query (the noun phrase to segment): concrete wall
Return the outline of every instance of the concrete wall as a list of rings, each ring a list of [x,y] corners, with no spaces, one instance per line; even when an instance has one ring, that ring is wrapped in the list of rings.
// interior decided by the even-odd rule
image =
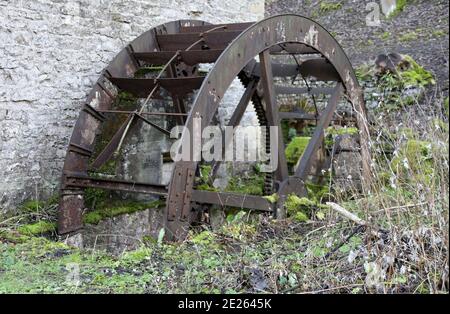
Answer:
[[[101,71],[114,56],[128,42],[151,27],[173,20],[182,19],[198,19],[216,23],[260,20],[264,14],[264,0],[258,0],[135,0],[37,0],[33,1],[9,0],[0,0],[0,212],[5,211],[26,200],[46,198],[57,190],[67,144],[74,124],[84,99]]]

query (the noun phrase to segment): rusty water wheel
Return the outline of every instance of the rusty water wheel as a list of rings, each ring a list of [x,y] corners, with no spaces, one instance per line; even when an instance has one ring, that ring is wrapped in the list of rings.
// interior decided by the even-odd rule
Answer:
[[[138,37],[119,53],[103,72],[89,95],[77,121],[70,141],[63,172],[58,227],[59,234],[74,234],[83,228],[82,213],[84,206],[84,190],[88,187],[157,195],[167,200],[163,217],[167,240],[183,240],[194,217],[193,208],[214,205],[225,207],[236,207],[270,213],[281,218],[285,216],[283,204],[290,193],[305,196],[305,183],[316,161],[317,151],[322,147],[324,130],[334,119],[338,103],[344,99],[350,103],[360,132],[360,149],[362,157],[362,168],[365,178],[370,176],[365,107],[362,93],[349,60],[335,39],[321,26],[308,18],[291,14],[271,17],[256,23],[223,24],[215,25],[204,22],[188,20],[170,22],[150,30]],[[294,171],[289,170],[286,161],[282,132],[278,132],[278,163],[275,171],[265,176],[265,194],[275,192],[280,196],[276,205],[261,196],[200,190],[195,189],[195,180],[200,163],[193,161],[174,161],[171,179],[168,185],[93,177],[89,175],[91,169],[97,169],[108,162],[121,145],[125,136],[137,121],[149,124],[157,131],[168,135],[168,131],[147,119],[147,115],[165,115],[192,130],[194,117],[202,116],[202,128],[213,123],[220,103],[225,93],[235,78],[239,78],[246,88],[229,121],[229,126],[237,126],[250,102],[254,105],[260,125],[280,127],[282,119],[305,121],[314,121],[315,128],[310,140]],[[279,112],[276,94],[294,94],[317,93],[329,95],[325,108],[314,115],[304,112]],[[143,106],[127,111],[114,110],[113,104],[117,96],[117,90],[130,93],[137,97],[145,99],[144,103],[170,95],[173,106],[164,112],[143,112]],[[106,113],[127,115],[121,125],[100,153],[94,154],[95,141],[106,118]],[[327,88],[280,87],[274,84],[278,78],[297,77],[313,77],[318,81],[331,82],[334,86]],[[159,74],[150,78],[135,78],[135,72],[147,65],[162,65]],[[201,63],[215,63],[206,76],[202,76],[198,69]],[[277,63],[273,60],[280,57],[291,57],[296,63]],[[190,107],[185,104],[194,90],[198,90]],[[190,135],[182,132],[181,141]],[[214,163],[212,167],[214,173],[219,163]],[[298,61],[303,56],[310,56]]]

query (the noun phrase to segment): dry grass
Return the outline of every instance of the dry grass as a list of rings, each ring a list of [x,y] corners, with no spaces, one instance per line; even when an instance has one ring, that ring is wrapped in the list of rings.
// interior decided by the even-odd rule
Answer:
[[[366,234],[366,243],[355,254],[363,256],[365,260],[365,288],[372,292],[390,293],[394,292],[427,293],[448,292],[448,273],[449,189],[449,143],[448,118],[442,111],[444,101],[442,97],[432,97],[426,101],[418,102],[413,106],[401,109],[401,111],[390,114],[380,112],[376,117],[372,126],[374,147],[373,156],[375,177],[366,196],[355,193],[338,196],[337,201],[357,213],[364,219],[385,231],[381,238],[371,238],[369,233]]]

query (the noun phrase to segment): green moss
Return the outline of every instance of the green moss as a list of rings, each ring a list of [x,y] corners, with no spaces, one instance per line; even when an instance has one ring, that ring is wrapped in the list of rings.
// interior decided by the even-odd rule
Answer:
[[[409,56],[403,55],[404,61],[395,73],[388,72],[378,77],[377,86],[378,92],[384,96],[380,99],[380,109],[387,110],[394,110],[417,103],[423,95],[423,92],[419,90],[416,95],[409,95],[403,92],[405,89],[411,87],[422,89],[429,85],[434,85],[435,81],[432,74],[421,66]]]
[[[218,189],[214,187],[209,185],[210,184],[198,184],[200,185],[196,185],[195,189],[197,190],[210,191],[218,191]]]
[[[201,165],[200,167],[200,171],[201,177],[205,180],[207,180],[210,176],[212,169],[213,168],[209,165]]]
[[[410,65],[409,69],[400,72],[400,76],[402,81],[405,86],[419,86],[423,87],[429,85],[434,85],[435,81],[432,73],[426,70],[415,61],[411,56],[405,55],[404,58]]]
[[[355,74],[359,81],[371,81],[373,78],[374,73],[373,68],[374,67],[368,64],[364,64],[359,66],[355,69]]]
[[[415,31],[411,31],[401,35],[399,38],[400,41],[405,42],[414,41],[418,39],[418,35]]]
[[[295,165],[305,150],[311,138],[309,137],[294,137],[290,143],[286,146],[285,152],[287,163],[291,165]]]
[[[7,242],[18,243],[22,243],[28,240],[30,238],[27,236],[22,234],[17,232],[18,231],[6,230],[1,230],[0,233],[0,242]]]
[[[199,245],[207,245],[214,241],[215,237],[215,235],[210,231],[206,230],[196,235],[191,239],[192,243]]]
[[[152,251],[147,247],[141,247],[141,248],[131,251],[125,253],[122,258],[122,261],[128,264],[137,264],[142,262],[149,258],[149,255],[150,257]]]
[[[221,230],[222,230],[223,234],[225,234],[232,237],[232,238],[240,240],[244,240],[253,237],[256,233],[256,227],[253,225],[248,223],[242,222],[238,222],[240,223],[229,223],[224,225]]]
[[[86,213],[83,216],[83,222],[86,224],[97,224],[102,220],[104,219],[103,213],[99,211],[94,211]]]
[[[236,176],[231,178],[230,179],[226,188],[225,191],[230,192],[238,192],[243,194],[256,195],[263,195],[264,189],[264,174],[257,174],[247,177],[240,177]]]
[[[304,222],[308,220],[308,216],[304,213],[300,211],[297,212],[292,216],[294,220],[295,220],[299,222]]]
[[[274,204],[278,201],[279,197],[277,193],[275,193],[269,196],[264,196],[263,198],[267,199],[270,203]]]
[[[20,211],[23,213],[27,213],[36,212],[45,207],[45,205],[43,202],[35,200],[29,200],[20,206]]]
[[[125,214],[129,214],[151,208],[156,208],[162,206],[163,202],[161,201],[155,201],[147,203],[138,202],[134,201],[122,201],[116,200],[109,205],[104,204],[99,208],[95,210],[89,212],[83,215],[83,222],[89,224],[97,224],[104,219],[113,217]]]
[[[56,231],[56,223],[45,221],[38,221],[38,222],[30,224],[23,225],[17,228],[18,232],[22,234],[22,235],[33,236],[54,232]]]
[[[114,175],[116,172],[117,164],[117,160],[114,158],[112,158],[102,165],[97,171],[98,173]]]
[[[94,151],[90,161],[92,163],[95,159],[111,140],[118,130],[121,125],[125,122],[128,117],[128,113],[116,113],[112,114],[106,114],[108,118],[101,126],[100,134],[96,137]],[[139,99],[129,92],[124,91],[120,91],[115,99],[111,109],[125,111],[136,111]],[[110,160],[105,163],[100,169],[94,170],[91,172],[114,175],[116,170],[116,156],[113,156]]]
[[[155,76],[159,74],[159,73],[163,68],[163,66],[148,66],[146,67],[142,67],[137,70],[134,75],[136,79],[137,78],[142,78],[146,76],[148,74],[155,74]]]
[[[386,40],[389,39],[390,35],[391,37],[391,33],[387,31],[385,32],[383,32],[380,36],[380,37],[382,40]]]
[[[432,37],[436,37],[436,38],[445,36],[446,34],[447,36],[447,32],[443,30],[434,30],[432,33]]]
[[[306,183],[306,187],[308,192],[308,198],[314,201],[318,207],[322,207],[323,205],[319,204],[321,203],[323,199],[325,199],[329,196],[330,192],[329,185],[327,184],[320,185],[322,184],[320,184]]]
[[[321,1],[319,8],[320,15],[321,14],[326,14],[332,11],[340,10],[342,7],[342,3],[340,2],[335,3],[326,1]]]
[[[136,107],[138,99],[137,97],[130,93],[125,91],[120,91],[118,94],[114,104],[113,103],[113,107],[114,109],[127,110],[134,110]]]
[[[290,194],[287,198],[285,203],[285,207],[287,211],[288,216],[298,221],[303,222],[308,220],[308,215],[315,206],[316,208],[316,203],[313,201],[305,197],[301,197],[301,198],[294,194]]]
[[[200,169],[199,174],[200,172],[200,177],[196,177],[195,180],[196,180],[196,184],[195,188],[198,190],[213,191],[217,191],[217,189],[216,188],[212,186],[211,178],[211,174],[212,168],[210,165],[200,165]]]
[[[111,194],[109,191],[103,189],[91,188],[87,188],[86,190],[85,188],[84,198],[86,206],[91,209],[100,208],[105,206],[109,199]]]

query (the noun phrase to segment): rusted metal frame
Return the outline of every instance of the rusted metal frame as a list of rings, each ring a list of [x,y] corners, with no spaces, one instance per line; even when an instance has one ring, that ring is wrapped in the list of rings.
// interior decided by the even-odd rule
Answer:
[[[324,59],[312,59],[304,61],[300,65],[299,70],[300,74],[304,77],[314,77],[320,81],[340,81],[340,77],[338,73],[332,64],[330,64],[328,60]]]
[[[139,114],[143,115],[147,115],[166,116],[185,116],[189,115],[187,113],[183,113],[165,112],[142,112]],[[135,113],[135,111],[131,111],[115,110],[98,110],[99,112],[104,113],[108,113],[127,114],[131,114]]]
[[[271,47],[270,46],[270,51],[271,55],[281,55],[285,56],[292,54],[299,54],[303,55],[312,54],[317,54],[318,50],[314,49],[314,48],[303,43],[299,43],[291,42],[292,43],[287,43],[281,44],[285,47],[281,47],[280,44]]]
[[[296,59],[297,64],[292,64],[272,63],[273,77],[293,77],[299,74],[301,74],[306,77],[309,76],[313,76],[317,78],[322,81],[337,81],[340,79],[339,76],[332,65],[324,58],[315,58],[302,61],[298,61]],[[254,69],[252,74],[255,76],[260,76],[260,65],[261,64],[257,63]],[[291,54],[290,53],[289,56],[296,57]]]
[[[178,96],[180,95],[171,94],[171,97],[174,104],[178,113],[182,113],[185,114],[186,112],[186,107],[183,101],[182,97]],[[177,77],[175,69],[175,66],[172,64],[168,69],[168,76],[173,78]],[[185,121],[185,116],[177,116],[177,120],[180,124],[184,125]]]
[[[145,102],[139,111],[135,111],[129,114],[127,118],[102,151],[97,157],[90,167],[93,169],[97,169],[105,163],[112,157],[115,152],[119,151],[122,145],[126,135],[128,131],[132,125],[135,121],[136,115],[140,115],[144,108],[145,108],[146,102]],[[157,90],[158,86],[155,86],[148,96],[146,100],[150,99],[154,92]]]
[[[220,29],[225,29],[225,31],[228,27],[228,25],[218,25],[216,26],[215,26],[209,29],[202,32],[200,32],[200,36],[203,37],[204,35]]]
[[[107,162],[115,152],[119,151],[126,136],[128,131],[135,119],[136,114],[140,115],[143,111],[145,107],[149,100],[158,88],[159,87],[156,83],[152,90],[148,95],[144,103],[141,107],[139,111],[136,111],[129,115],[125,121],[114,135],[110,142],[108,143],[99,155],[91,166],[93,169],[97,169]],[[113,80],[113,77],[108,79]]]
[[[99,154],[91,165],[91,169],[96,169],[100,168],[103,164],[107,162],[115,152],[121,140],[126,128],[130,125],[133,121],[134,114],[130,114],[127,118],[117,131],[112,138],[104,148]]]
[[[205,38],[200,34],[200,36],[201,38],[194,42],[189,46],[184,50],[187,51],[188,51],[192,49],[197,45],[203,42],[205,42]]]
[[[160,71],[156,78],[153,79],[153,88],[142,105],[139,111],[134,114],[131,114],[115,135],[113,136],[113,140],[110,141],[100,155],[99,154],[100,159],[97,157],[96,161],[94,162],[93,167],[98,168],[110,159],[113,153],[119,151],[130,127],[134,120],[135,114],[139,115],[142,113],[145,107],[157,89],[160,87],[162,79],[161,78],[162,74],[167,70],[172,63],[179,55],[180,51],[176,51],[174,55],[169,60]],[[120,78],[115,78],[111,77],[109,78],[112,83],[116,82],[116,84],[120,82]],[[186,49],[186,51],[190,50],[195,45],[192,45]],[[131,79],[125,79],[128,80],[133,80]],[[167,80],[172,80],[170,79],[164,79]],[[120,134],[120,139],[118,140]]]
[[[278,105],[276,99],[274,88],[270,56],[269,51],[266,50],[260,54],[261,74],[261,82],[264,94],[263,96],[266,106],[266,114],[269,126],[278,126],[278,161],[277,168],[275,172],[275,178],[280,182],[284,181],[289,176],[288,171],[285,153],[284,142],[281,128],[279,123],[280,119],[279,118]]]
[[[180,162],[175,165],[172,175],[171,184],[172,189],[169,189],[167,204],[167,213],[166,217],[169,223],[172,222],[177,230],[180,225],[180,222],[185,222],[189,220],[190,216],[191,204],[190,206],[196,169],[196,163],[192,166],[190,166],[191,162]]]
[[[333,92],[333,88],[326,87],[322,87],[312,88],[309,90],[305,87],[299,87],[285,86],[275,85],[275,90],[276,94],[281,95],[293,95],[304,94],[308,93],[314,95],[328,95],[332,93]]]
[[[186,48],[193,49],[194,47],[198,47],[200,51],[202,47],[198,45],[203,42],[211,49],[222,49],[226,47],[229,43],[241,33],[241,31],[223,31],[221,32],[215,32],[204,34],[202,38],[200,33],[184,33],[170,34],[158,35],[158,41],[162,50],[186,50]],[[201,40],[195,40],[199,38]]]
[[[82,228],[82,223],[81,214],[84,207],[83,188],[69,187],[66,184],[66,177],[68,172],[76,171],[86,174],[88,169],[89,151],[93,149],[95,135],[92,139],[92,134],[95,134],[100,125],[105,119],[104,115],[98,113],[100,109],[109,109],[116,96],[107,88],[103,84],[103,80],[113,76],[112,73],[117,76],[126,76],[131,75],[134,70],[135,66],[128,52],[125,47],[110,63],[103,72],[96,84],[87,97],[86,103],[89,107],[81,112],[73,131],[70,142],[64,165],[64,170],[62,178],[60,206],[58,212],[58,233],[63,234],[68,234],[72,232],[76,232]],[[153,51],[155,48],[153,44],[156,40],[153,29],[136,38],[132,43],[133,47],[138,47],[142,50]],[[177,22],[171,22],[166,24],[170,29]],[[189,21],[193,25],[198,25],[202,22],[194,21]],[[95,105],[95,109],[88,105]]]
[[[245,23],[240,23],[220,24],[216,24],[197,26],[181,26],[180,29],[180,33],[198,33],[205,32],[213,28],[225,28],[230,31],[242,31],[254,24],[254,22],[249,22]]]
[[[260,79],[255,77],[251,79],[246,88],[227,125],[229,127],[234,127],[238,126],[248,106],[248,105],[256,91]],[[211,176],[210,180],[213,181],[217,174],[217,172],[221,164],[221,161],[214,161],[211,167]],[[224,152],[231,143],[233,138],[226,138],[223,151]]]
[[[290,55],[293,60],[294,60],[296,64],[302,79],[303,79],[304,83],[306,86],[308,93],[312,99],[315,111],[315,115],[317,119],[318,116],[318,109],[316,101],[315,96],[314,94],[311,94],[311,89],[306,78],[305,73],[304,75],[304,70],[302,66],[298,60],[296,56],[296,55],[291,53]],[[297,76],[298,75],[295,75],[292,80],[292,84],[294,82]],[[320,58],[320,62],[323,63],[323,60],[321,59]],[[281,44],[280,47],[284,48]],[[305,61],[304,63],[306,64],[307,62]],[[287,52],[289,51],[284,50]],[[335,72],[334,68],[333,69]]]
[[[208,191],[198,190],[192,190],[192,202],[196,202],[202,204],[218,205],[224,207],[231,207],[243,209],[249,209],[266,212],[272,212],[272,204],[264,198],[260,196],[237,194],[239,193],[219,192]]]
[[[298,120],[312,120],[316,121],[316,120],[320,119],[321,115],[320,114],[317,118],[315,115],[306,113],[304,112],[280,112],[279,115],[281,120],[297,119]],[[332,117],[331,121],[336,122],[355,122],[357,121],[353,118]]]
[[[303,112],[280,112],[279,115],[280,121],[283,120],[295,119],[300,120],[317,120],[317,117],[313,114],[311,114]]]
[[[131,44],[130,44],[125,47],[125,48],[128,53],[130,58],[134,64],[136,68],[139,68],[141,65],[139,61],[139,60],[136,59],[134,55],[134,49]]]
[[[317,53],[319,51],[325,56],[336,69],[345,85],[348,93],[353,96],[355,89],[358,89],[358,84],[350,63],[343,50],[331,35],[318,24],[307,18],[296,15],[287,15],[271,17],[255,24],[237,37],[226,49],[218,59],[214,67],[209,73],[198,93],[186,123],[187,129],[192,129],[193,118],[196,114],[205,118],[201,121],[209,124],[216,109],[226,89],[242,68],[257,55],[271,46],[283,43],[298,42],[302,43],[301,50],[305,53],[305,47],[309,47],[311,52]],[[284,181],[285,191],[293,191],[298,195],[304,192],[304,187],[300,179],[291,177]],[[176,199],[176,187],[183,181],[173,177],[170,183],[168,199]],[[186,225],[174,221],[166,225],[167,230],[173,234],[177,233],[178,228]],[[175,162],[175,165],[196,170],[196,162],[183,162]],[[291,53],[299,46],[293,46],[292,50],[288,49]],[[182,141],[188,134],[183,131]],[[184,235],[185,231],[178,234]]]
[[[180,57],[182,51],[178,50],[171,59],[167,62],[165,66],[161,71],[157,78],[158,79],[163,72],[168,68],[168,73],[170,77],[177,77],[174,67],[172,63],[175,59]],[[209,33],[213,32],[216,30],[224,28],[224,26],[217,26],[199,34],[200,39],[194,43],[184,50],[185,53],[188,52],[199,43],[204,41],[204,36]],[[178,112],[182,113],[186,113],[186,108],[184,105],[182,98],[178,95],[172,94],[171,96],[175,105],[177,108]],[[185,120],[183,117],[179,117],[179,123],[184,124]]]
[[[174,52],[173,56],[169,58],[166,62],[165,68],[167,68],[167,72],[169,77],[176,77],[173,62],[175,59],[179,59],[181,56],[181,51],[179,50]],[[179,95],[175,95],[171,92],[171,97],[177,109],[178,113],[182,114],[186,113],[186,109],[182,100],[182,97],[179,97]],[[183,124],[185,120],[185,117],[179,115],[177,116],[176,117],[178,122]],[[156,35],[154,36],[157,42],[160,52],[161,48]],[[179,30],[181,27],[181,23],[180,21]],[[162,72],[161,70],[160,75]]]
[[[324,129],[329,125],[332,119],[333,114],[340,99],[343,93],[344,89],[342,83],[337,83],[335,89],[328,102],[327,106],[323,112],[319,121],[318,122],[313,135],[306,148],[302,156],[298,167],[295,172],[295,177],[299,178],[303,180],[307,177],[310,171],[312,165],[314,161],[313,157],[321,145],[323,140],[324,133]]]
[[[129,92],[138,97],[147,97],[149,91],[153,89],[158,90],[159,88],[163,88],[172,94],[183,96],[200,87],[204,78],[200,76],[193,76],[191,77],[169,78],[161,78],[157,79],[149,78],[111,78],[111,82],[122,90]],[[141,106],[144,106],[149,102],[147,101]]]
[[[106,117],[98,110],[94,109],[93,107],[88,104],[84,104],[82,111],[86,112],[91,115],[95,118],[101,122],[105,121]]]
[[[115,97],[108,88],[105,87],[104,83],[100,82],[100,80],[98,80],[96,84],[112,99],[116,98]],[[106,79],[108,78],[104,77],[106,81]]]
[[[167,191],[166,186],[157,184],[153,184],[121,180],[104,179],[100,178],[94,178],[87,176],[78,175],[72,174],[67,174],[66,177],[67,187],[84,188],[99,188],[109,190],[114,190],[128,192],[150,194],[163,196],[167,196]]]
[[[171,132],[167,130],[150,121],[144,117],[140,114],[135,112],[136,116],[149,125],[153,127],[164,134],[168,136],[170,136]]]
[[[86,147],[84,147],[80,145],[74,143],[70,143],[69,146],[69,151],[71,151],[88,157],[92,156],[93,152],[92,150]]]
[[[198,50],[180,51],[178,61],[181,61],[186,64],[191,66],[200,63],[208,63],[215,62],[220,55],[224,51],[221,49],[215,49],[213,50]],[[176,51],[159,51],[157,52],[135,52],[134,54],[136,58],[149,64],[155,64],[166,63],[173,55]]]

